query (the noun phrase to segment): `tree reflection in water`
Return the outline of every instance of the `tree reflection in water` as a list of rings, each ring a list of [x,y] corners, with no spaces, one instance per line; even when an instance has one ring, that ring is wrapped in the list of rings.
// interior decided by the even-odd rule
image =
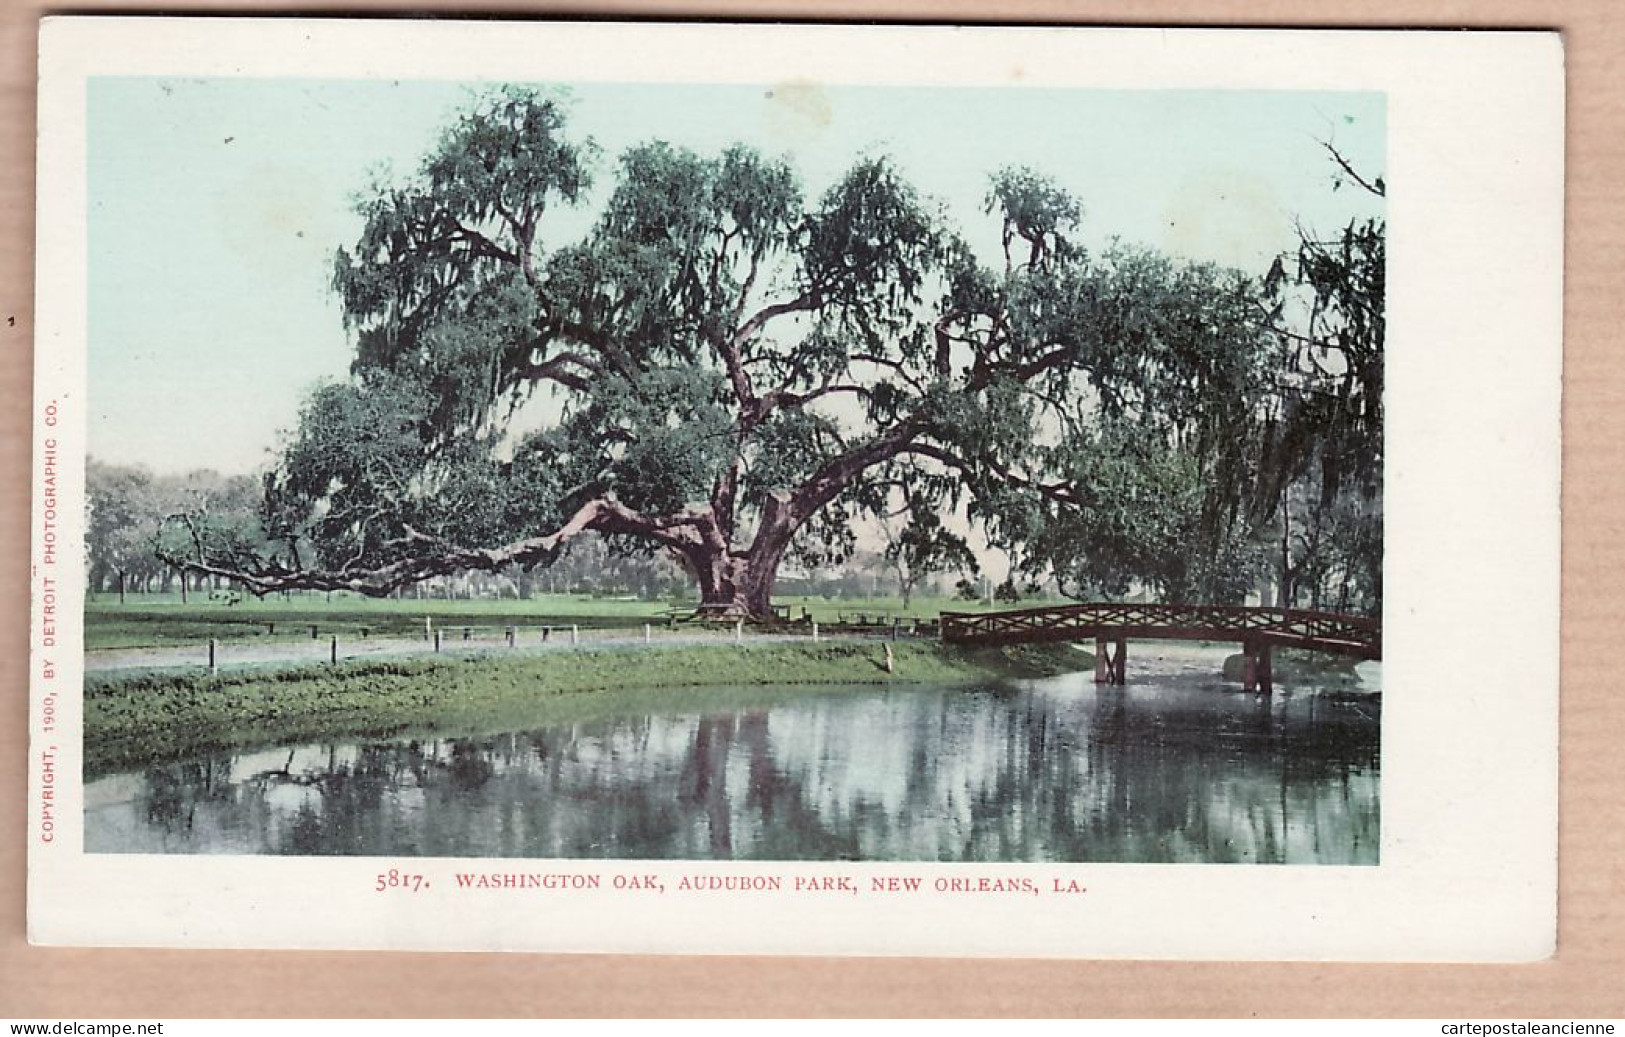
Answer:
[[[329,743],[210,756],[98,779],[87,788],[86,845],[91,851],[675,859],[854,859],[859,860],[1375,863],[1379,849],[1379,700],[1294,692],[1265,698],[1192,682],[1097,688],[1079,676],[1013,690],[923,690],[814,694],[766,706],[635,717],[478,737]]]

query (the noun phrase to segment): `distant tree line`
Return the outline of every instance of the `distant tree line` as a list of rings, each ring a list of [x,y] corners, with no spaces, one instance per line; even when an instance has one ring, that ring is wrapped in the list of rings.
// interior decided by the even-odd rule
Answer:
[[[186,598],[192,593],[231,589],[229,579],[188,572],[161,557],[163,547],[180,548],[174,541],[188,526],[213,537],[252,537],[257,527],[256,515],[261,498],[260,481],[245,475],[226,476],[212,470],[198,470],[179,475],[157,475],[144,467],[115,465],[89,459],[86,476],[86,523],[87,589],[92,593],[117,593],[122,600],[127,594],[178,591]],[[185,515],[186,524],[175,520]]]

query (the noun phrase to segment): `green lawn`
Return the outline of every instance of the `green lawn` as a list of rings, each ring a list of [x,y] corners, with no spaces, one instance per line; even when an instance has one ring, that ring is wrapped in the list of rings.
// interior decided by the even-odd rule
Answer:
[[[905,610],[900,597],[884,596],[830,600],[819,597],[783,596],[774,598],[776,604],[790,606],[792,618],[800,620],[804,609],[811,609],[812,618],[822,623],[834,623],[843,615],[849,620],[861,615],[873,620],[882,617],[896,617],[906,619],[933,619],[943,612],[980,612],[1042,605],[1042,601],[1011,603],[996,602],[991,606],[979,601],[970,602],[946,597],[914,597]]]
[[[223,641],[245,641],[263,638],[310,638],[313,624],[321,634],[414,636],[422,633],[426,616],[438,627],[579,626],[586,628],[637,628],[648,622],[665,622],[674,602],[568,595],[539,595],[527,600],[373,599],[351,594],[337,593],[223,600],[196,594],[184,605],[177,594],[130,595],[122,605],[116,595],[101,595],[87,602],[85,620],[86,647],[92,649],[152,647],[176,644],[200,644],[213,637]],[[983,611],[987,605],[944,598],[915,598],[906,611],[898,597],[831,599],[788,596],[776,599],[798,621],[808,612],[822,624],[889,619],[933,619],[942,611]]]

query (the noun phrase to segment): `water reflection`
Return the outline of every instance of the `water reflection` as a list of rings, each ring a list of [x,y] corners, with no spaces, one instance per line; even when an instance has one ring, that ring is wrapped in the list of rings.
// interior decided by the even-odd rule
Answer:
[[[1099,689],[1081,675],[1009,690],[817,691],[757,708],[740,707],[742,692],[727,692],[728,707],[466,738],[338,742],[217,755],[108,776],[87,787],[86,849],[95,852],[418,855],[563,858],[1376,863],[1379,843],[1379,698],[1338,698],[1299,691],[1266,699],[1191,680]]]

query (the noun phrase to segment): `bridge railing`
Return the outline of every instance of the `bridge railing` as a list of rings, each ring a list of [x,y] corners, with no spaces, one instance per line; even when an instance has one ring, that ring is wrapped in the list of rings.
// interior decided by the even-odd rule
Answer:
[[[995,644],[1040,641],[1080,640],[1095,637],[1121,637],[1235,641],[1310,648],[1373,659],[1381,658],[1381,624],[1375,619],[1325,611],[1229,605],[1087,603],[981,613],[942,613],[942,637],[946,642]]]

